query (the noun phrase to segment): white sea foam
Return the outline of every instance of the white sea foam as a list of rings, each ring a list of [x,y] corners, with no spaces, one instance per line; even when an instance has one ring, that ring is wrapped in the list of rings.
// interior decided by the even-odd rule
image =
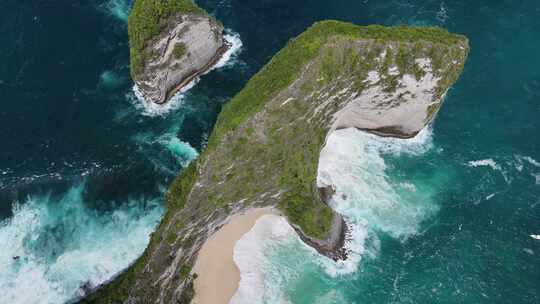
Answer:
[[[153,132],[145,132],[136,134],[133,138],[133,140],[144,147],[141,151],[148,157],[149,161],[153,163],[156,168],[168,173],[172,175],[176,175],[178,170],[178,165],[185,167],[194,159],[198,156],[198,152],[189,144],[179,139],[177,135],[180,127],[180,123],[173,120],[171,125],[168,130],[160,134],[157,134]],[[171,159],[173,159],[174,163],[171,163]],[[162,152],[166,150],[166,154]]]
[[[209,71],[214,70],[212,69],[217,69],[230,66],[235,64],[239,54],[240,54],[243,44],[240,38],[239,34],[229,29],[226,29],[224,39],[230,44],[230,48],[224,53],[220,59]]]
[[[498,163],[494,160],[490,158],[488,159],[484,159],[480,160],[470,161],[466,164],[470,167],[476,168],[479,167],[487,167],[492,169],[492,170],[500,172],[500,173],[504,179],[507,184],[511,182],[513,179],[511,175]],[[518,164],[516,167],[520,172],[523,168],[520,168]]]
[[[528,248],[524,248],[523,251],[530,255],[534,255],[534,251],[532,249]]]
[[[468,164],[471,167],[478,167],[485,166],[489,167],[494,170],[500,171],[502,170],[501,166],[496,163],[493,159],[485,159],[481,160],[469,161]]]
[[[137,85],[133,86],[132,92],[128,93],[126,97],[140,111],[142,115],[153,117],[158,116],[165,116],[170,113],[173,112],[181,106],[184,100],[186,92],[195,86],[200,79],[200,77],[196,77],[173,96],[165,104],[157,104],[153,102],[149,102],[145,100],[143,95]],[[222,56],[217,63],[203,74],[204,75],[216,69],[227,67],[234,64],[238,55],[242,48],[242,42],[238,33],[236,33],[231,30],[227,29],[224,38],[231,46]]]
[[[131,101],[135,108],[139,110],[142,115],[152,117],[161,116],[165,116],[170,113],[178,109],[182,105],[185,95],[183,94],[193,87],[199,80],[199,78],[196,78],[185,86],[177,93],[169,99],[166,103],[162,104],[157,104],[153,102],[146,101],[142,93],[136,84],[133,86],[132,91],[126,95],[126,98]]]
[[[182,141],[173,133],[166,133],[158,138],[157,142],[162,145],[175,156],[178,161],[182,166],[186,166],[194,159],[198,156],[198,152],[192,147],[187,143]]]
[[[72,188],[62,197],[57,200],[48,195],[31,197],[23,204],[15,206],[14,215],[10,218],[0,222],[0,244],[7,244],[0,251],[0,303],[20,304],[45,303],[63,303],[82,294],[81,284],[89,283],[91,287],[98,285],[126,267],[140,255],[148,243],[149,235],[161,217],[162,210],[157,200],[149,202],[150,208],[144,208],[142,202],[130,201],[125,206],[107,214],[100,214],[84,206],[82,194],[85,185],[80,185]]]

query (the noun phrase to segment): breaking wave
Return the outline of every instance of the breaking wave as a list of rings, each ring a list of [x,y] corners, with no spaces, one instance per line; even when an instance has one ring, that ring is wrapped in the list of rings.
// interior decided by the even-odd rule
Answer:
[[[166,103],[162,104],[157,104],[153,102],[146,101],[140,90],[136,84],[133,86],[132,91],[127,94],[126,97],[143,116],[153,117],[160,116],[165,116],[170,113],[178,109],[183,103],[185,95],[184,94],[190,89],[195,86],[199,79],[194,79],[194,80],[181,89],[179,92],[172,97]]]
[[[234,65],[237,61],[238,55],[240,54],[243,44],[240,38],[239,34],[227,28],[225,31],[224,39],[230,44],[230,48],[222,55],[221,59],[217,62],[215,66],[209,70],[217,69]]]
[[[178,136],[179,131],[181,127],[182,116],[179,115],[167,120],[168,126],[164,131],[159,131],[151,130],[134,134],[132,140],[141,147],[140,151],[154,166],[158,170],[168,175],[175,176],[178,174],[178,170],[185,167],[194,159],[198,156],[198,151],[188,143],[181,140]]]
[[[149,240],[149,236],[161,218],[162,208],[158,199],[132,199],[124,203],[113,211],[101,212],[88,208],[83,199],[84,183],[73,187],[58,198],[50,195],[29,196],[24,203],[15,205],[12,217],[0,222],[0,244],[7,244],[0,252],[0,291],[0,303],[24,304],[41,303],[62,303],[83,295],[85,290],[97,286],[128,266],[142,253]]]

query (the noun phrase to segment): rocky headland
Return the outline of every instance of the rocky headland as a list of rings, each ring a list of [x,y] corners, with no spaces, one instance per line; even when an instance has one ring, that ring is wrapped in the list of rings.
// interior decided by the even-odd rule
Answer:
[[[346,238],[346,221],[327,205],[334,194],[332,182],[318,171],[320,153],[331,131],[342,128],[358,128],[378,135],[405,138],[412,137],[433,120],[447,91],[460,75],[469,51],[468,38],[433,27],[401,27],[361,26],[335,21],[323,21],[315,24],[288,44],[248,82],[244,89],[226,104],[219,116],[206,148],[197,160],[191,163],[172,184],[166,197],[167,211],[144,254],[126,271],[84,301],[90,303],[190,303],[194,293],[193,287],[196,276],[192,269],[200,249],[211,236],[229,221],[232,216],[253,208],[272,207],[279,210],[303,240],[323,254],[334,259],[347,258],[342,246]]]
[[[165,102],[183,87],[198,76],[204,73],[218,61],[229,46],[223,38],[223,27],[220,23],[190,0],[182,0],[178,1],[166,0],[161,1],[137,0],[129,17],[128,28],[130,45],[131,75],[137,86],[139,91],[147,101],[160,104]]]

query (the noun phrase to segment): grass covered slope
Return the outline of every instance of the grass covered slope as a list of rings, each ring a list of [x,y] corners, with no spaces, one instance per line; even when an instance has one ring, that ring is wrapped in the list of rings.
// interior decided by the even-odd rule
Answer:
[[[207,13],[190,0],[135,0],[128,21],[128,30],[130,49],[131,71],[133,79],[136,79],[138,75],[144,71],[144,66],[146,57],[151,56],[146,48],[149,41],[158,36],[167,25],[169,19],[179,13],[186,14],[197,14],[206,15]]]
[[[465,36],[450,33],[446,30],[438,27],[409,27],[405,26],[391,27],[386,27],[378,25],[360,26],[343,22],[330,20],[316,23],[301,35],[289,41],[286,47],[277,53],[268,64],[251,79],[241,92],[234,97],[224,108],[221,112],[209,144],[215,143],[224,133],[231,131],[256,112],[272,97],[280,90],[288,86],[297,78],[301,68],[318,54],[321,48],[329,38],[336,35],[353,39],[372,39],[380,41],[408,41],[412,42],[427,41],[447,46],[453,46],[468,40]],[[448,75],[448,82],[453,83],[460,74]]]
[[[459,78],[468,49],[468,40],[463,36],[454,34],[437,27],[386,27],[377,25],[362,26],[336,21],[323,21],[315,24],[299,36],[289,41],[286,47],[276,54],[268,64],[250,80],[243,90],[225,105],[219,116],[207,148],[201,158],[204,162],[218,145],[226,142],[230,155],[243,158],[264,153],[270,161],[268,167],[275,171],[280,188],[291,189],[278,204],[292,223],[298,225],[306,234],[318,238],[324,237],[332,219],[326,208],[318,208],[312,187],[316,179],[318,156],[330,124],[329,116],[312,118],[304,124],[298,124],[297,119],[313,109],[312,104],[296,104],[285,111],[280,106],[268,115],[280,118],[266,126],[265,142],[259,143],[252,135],[260,125],[248,122],[284,90],[299,78],[307,63],[316,59],[318,74],[304,84],[300,95],[307,95],[317,91],[317,87],[324,86],[331,87],[331,82],[345,74],[353,77],[347,81],[355,82],[357,93],[362,91],[362,82],[367,76],[367,72],[374,69],[387,71],[391,64],[397,65],[401,73],[417,74],[412,53],[417,52],[417,57],[424,56],[432,58],[435,70],[441,74],[438,90],[438,98]],[[389,41],[397,45],[403,42],[403,47],[399,46],[392,58],[388,57],[380,66],[376,66],[375,59]],[[373,42],[363,55],[342,43],[335,43],[335,38],[348,41],[368,40]],[[227,172],[229,178],[235,174],[243,176],[235,182],[251,184],[256,176],[243,172]],[[453,59],[461,64],[444,69],[443,64],[448,65]],[[251,170],[255,172],[263,162],[259,159]],[[395,89],[395,82],[388,79],[386,85]],[[226,169],[227,161],[220,168]],[[241,198],[233,195],[230,200]],[[324,78],[323,82],[312,80]],[[267,176],[268,172],[258,172]],[[465,47],[461,51],[458,46]]]
[[[225,105],[219,116],[205,151],[172,184],[166,196],[167,211],[143,256],[128,270],[117,279],[87,300],[88,303],[136,303],[189,303],[193,290],[194,275],[189,273],[201,246],[226,220],[230,215],[252,207],[274,206],[280,209],[304,239],[324,241],[330,237],[336,215],[320,198],[317,187],[317,171],[320,151],[334,120],[334,114],[346,106],[371,86],[377,85],[389,92],[395,91],[404,75],[413,75],[419,80],[426,72],[416,64],[418,58],[429,58],[432,70],[439,80],[434,94],[434,106],[439,107],[441,97],[456,80],[461,72],[468,53],[468,41],[464,36],[452,34],[440,28],[361,26],[335,21],[323,21],[315,24],[299,36],[293,39],[264,66],[230,102]],[[376,70],[381,76],[377,84],[370,84],[368,74]],[[434,108],[425,123],[437,112]]]

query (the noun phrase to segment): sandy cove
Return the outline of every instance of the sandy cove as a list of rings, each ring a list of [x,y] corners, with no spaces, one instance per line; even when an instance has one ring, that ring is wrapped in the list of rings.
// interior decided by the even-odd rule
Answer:
[[[238,288],[240,280],[240,271],[233,259],[235,243],[246,233],[249,232],[259,218],[264,215],[271,214],[279,214],[278,211],[272,208],[258,208],[249,210],[245,213],[232,216],[228,222],[208,239],[200,250],[195,264],[193,270],[198,276],[194,283],[195,295],[192,303],[197,304],[228,304],[230,300]]]

